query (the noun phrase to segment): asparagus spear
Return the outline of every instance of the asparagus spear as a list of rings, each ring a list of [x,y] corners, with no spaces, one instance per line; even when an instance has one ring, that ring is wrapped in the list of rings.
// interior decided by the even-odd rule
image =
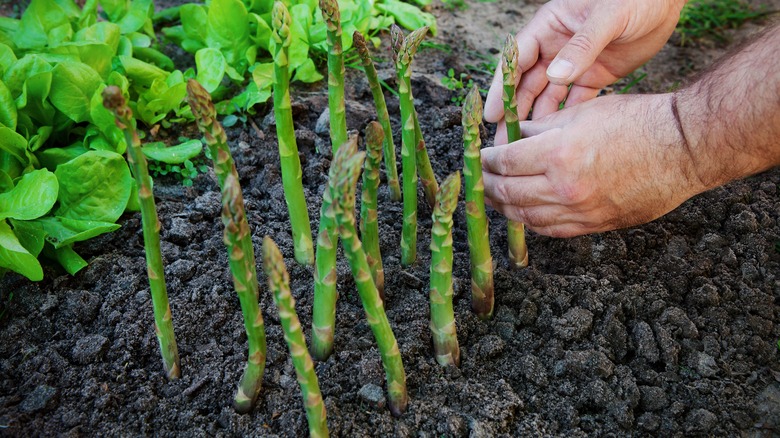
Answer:
[[[398,49],[395,53],[396,66],[399,85],[400,104],[402,127],[402,155],[403,214],[403,221],[401,245],[401,263],[405,266],[411,265],[416,260],[417,226],[417,173],[418,169],[416,151],[419,142],[416,135],[414,121],[415,113],[411,91],[411,64],[412,58],[428,30],[427,26],[413,32],[403,39],[399,28],[395,25],[392,29],[393,47]]]
[[[482,119],[482,101],[478,90],[475,85],[464,100],[462,124],[465,150],[464,155],[464,168],[466,211],[472,280],[472,309],[481,319],[487,319],[492,316],[494,303],[493,268],[489,244],[488,224],[484,204],[484,189],[481,163],[479,126]]]
[[[516,39],[510,34],[507,38],[504,48],[502,58],[503,92],[504,111],[508,142],[514,142],[522,138],[517,111],[517,103],[515,97],[515,88],[518,81],[518,48]],[[522,223],[509,220],[507,224],[508,246],[508,254],[510,261],[516,267],[521,268],[528,266],[528,252],[526,244],[524,227]]]
[[[237,171],[227,143],[227,136],[222,126],[216,119],[216,112],[209,94],[197,81],[190,79],[187,85],[188,99],[200,131],[204,134],[213,162],[222,193],[222,221],[225,227],[224,239],[229,255],[229,263],[235,289],[241,305],[248,342],[248,360],[234,400],[234,408],[241,413],[247,413],[252,410],[261,389],[266,357],[266,343],[263,319],[259,306],[259,288],[256,269],[254,249],[244,207],[244,203]]]
[[[308,353],[300,322],[295,311],[295,301],[291,294],[289,284],[289,275],[286,269],[283,258],[277,246],[271,238],[266,236],[263,242],[263,264],[269,287],[273,293],[273,299],[277,306],[285,340],[288,346],[301,390],[303,396],[308,423],[310,436],[314,438],[325,437],[329,435],[327,425],[326,411],[312,360]]]
[[[321,361],[326,360],[332,352],[334,335],[335,319],[335,308],[338,294],[336,287],[337,277],[336,262],[338,235],[337,224],[332,205],[333,201],[330,191],[326,189],[323,194],[321,207],[314,276],[314,298],[312,318],[312,354],[315,359]],[[335,153],[329,172],[329,179],[333,178],[334,169],[339,168],[343,161],[352,156],[357,151],[357,137],[353,137]]]
[[[148,276],[153,306],[155,323],[155,331],[160,347],[165,372],[169,380],[177,379],[181,376],[180,361],[174,331],[164,275],[164,271],[160,245],[160,224],[153,195],[152,180],[148,172],[147,161],[141,150],[141,143],[137,133],[131,109],[127,105],[120,89],[115,86],[107,86],[103,92],[103,102],[105,107],[114,113],[118,127],[124,131],[127,148],[127,158],[137,185],[141,210],[143,234]]]
[[[290,31],[291,18],[287,9],[282,2],[276,1],[273,6],[272,17],[272,38],[274,43],[274,113],[276,125],[284,191],[290,217],[296,259],[300,264],[311,265],[314,261],[313,244],[307,207],[302,184],[302,173],[294,131],[289,90],[289,47],[291,42]]]
[[[377,117],[383,129],[385,135],[383,144],[384,150],[385,169],[392,200],[399,201],[402,199],[398,177],[395,153],[395,147],[393,139],[389,116],[384,95],[378,79],[376,68],[370,56],[365,39],[360,31],[355,31],[353,35],[353,44],[357,49],[362,61],[366,75],[373,97],[377,112]]]
[[[401,113],[402,121],[406,120],[403,104],[404,94],[403,90],[407,90],[408,100],[411,108],[414,121],[415,140],[413,144],[415,148],[416,167],[419,174],[419,178],[422,183],[427,202],[433,208],[438,190],[438,184],[432,168],[418,119],[418,114],[414,108],[411,85],[411,61],[421,41],[417,42],[412,53],[406,58],[399,55],[405,41],[402,30],[396,25],[392,25],[391,30],[392,47],[394,51],[394,56],[399,84],[399,93],[401,101]],[[423,31],[419,38],[423,38],[427,32]],[[401,63],[405,63],[405,67],[401,67]],[[406,38],[412,38],[413,33]]]
[[[372,276],[382,301],[385,301],[384,290],[384,273],[380,251],[377,206],[377,191],[379,184],[379,168],[382,157],[383,130],[380,124],[376,122],[370,122],[366,129],[366,156],[361,199],[361,219],[360,226],[361,238],[364,246]]]
[[[433,224],[431,237],[430,298],[431,328],[436,359],[441,366],[453,365],[458,366],[460,362],[460,352],[457,337],[453,306],[452,263],[453,262],[452,217],[457,204],[458,197],[460,190],[460,172],[454,172],[441,184],[433,214]]]
[[[331,178],[327,187],[334,202],[333,207],[337,222],[344,252],[349,261],[355,282],[370,326],[377,342],[386,374],[389,407],[393,415],[400,416],[405,410],[408,404],[405,373],[398,345],[384,310],[382,301],[370,274],[367,258],[357,234],[354,216],[356,183],[365,153],[360,152],[354,154],[334,169],[337,163],[333,163],[331,169]]]
[[[340,13],[337,0],[319,0],[319,4],[327,29],[328,55],[328,98],[330,121],[330,135],[334,154],[340,146],[348,141],[347,132],[345,102],[345,90],[344,81],[345,69],[342,44],[342,30],[340,20]]]

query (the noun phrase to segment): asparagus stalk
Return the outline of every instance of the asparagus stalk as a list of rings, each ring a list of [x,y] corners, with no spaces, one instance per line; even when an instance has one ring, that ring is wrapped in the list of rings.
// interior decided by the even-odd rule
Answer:
[[[291,18],[287,9],[281,1],[275,1],[272,13],[272,38],[274,42],[274,109],[284,191],[290,217],[294,245],[295,257],[298,262],[305,265],[311,265],[314,261],[313,243],[312,239],[308,212],[302,184],[302,173],[294,131],[289,90],[289,47],[291,42],[290,29]]]
[[[382,157],[383,130],[380,124],[376,122],[370,122],[366,129],[366,155],[361,198],[361,211],[360,234],[367,257],[372,277],[381,298],[384,303],[384,273],[379,243],[378,217],[377,210],[377,192],[379,184],[379,168]]]
[[[414,114],[414,121],[415,133],[417,144],[415,152],[420,181],[421,181],[426,199],[430,207],[433,209],[436,202],[436,198],[439,188],[434,172],[433,172],[429,157],[419,122],[418,114],[415,109]]]
[[[464,168],[466,212],[472,279],[472,309],[481,319],[488,319],[492,316],[494,303],[493,268],[489,244],[488,224],[484,204],[484,189],[481,163],[479,126],[482,119],[482,101],[476,86],[471,89],[464,101],[462,117],[464,145]]]
[[[399,28],[395,25],[392,29],[393,45],[395,52],[396,67],[399,85],[400,105],[402,128],[402,161],[403,209],[403,221],[401,245],[401,263],[405,266],[411,265],[416,259],[417,227],[417,161],[416,150],[419,143],[415,131],[415,113],[411,91],[411,61],[429,27],[418,28],[404,39]]]
[[[431,238],[430,297],[430,308],[431,318],[430,327],[432,334],[436,360],[442,366],[453,365],[458,366],[460,362],[460,352],[457,337],[453,306],[453,287],[452,278],[453,246],[452,231],[453,221],[452,217],[457,204],[458,197],[460,190],[460,172],[454,172],[442,184],[439,191],[433,213],[433,224]]]
[[[357,234],[354,211],[355,203],[356,182],[359,175],[361,163],[365,154],[361,152],[354,154],[346,160],[339,162],[335,169],[337,163],[333,163],[328,189],[334,202],[333,207],[338,224],[344,252],[349,261],[354,279],[370,326],[378,345],[386,375],[389,407],[393,415],[400,416],[405,410],[408,404],[405,373],[398,345],[383,307],[383,303],[370,274],[370,270],[365,252]]]
[[[518,48],[516,39],[510,34],[506,40],[502,57],[503,95],[504,111],[508,142],[514,142],[522,138],[517,111],[517,102],[515,98],[515,88],[518,81]],[[518,268],[526,267],[528,263],[528,252],[526,244],[524,227],[522,223],[509,220],[507,224],[508,246],[508,256],[511,263]]]
[[[323,194],[320,215],[320,222],[318,235],[314,276],[314,297],[312,319],[312,354],[315,360],[322,361],[326,360],[332,352],[335,326],[335,308],[338,294],[336,287],[337,277],[336,264],[338,233],[336,220],[332,205],[333,201],[330,191],[326,189]],[[335,153],[329,172],[329,178],[333,179],[333,170],[343,165],[343,161],[352,156],[357,150],[357,138],[353,137]]]
[[[353,44],[357,49],[362,61],[366,75],[373,97],[377,112],[377,117],[381,125],[384,132],[384,142],[383,140],[385,169],[392,200],[399,201],[402,199],[398,177],[395,153],[395,145],[393,139],[389,116],[384,95],[380,84],[375,66],[370,56],[365,39],[360,31],[355,31],[353,35]]]
[[[314,438],[325,437],[329,436],[327,425],[326,411],[320,390],[312,359],[309,355],[300,322],[295,311],[295,301],[291,294],[289,284],[289,275],[286,269],[283,258],[277,246],[271,238],[266,236],[263,242],[263,264],[269,287],[273,294],[274,301],[278,309],[285,340],[288,346],[301,390],[303,396],[309,428],[309,435]]]
[[[345,102],[345,88],[344,81],[345,69],[342,44],[342,30],[340,22],[340,13],[337,0],[319,0],[319,4],[327,29],[328,55],[328,99],[330,122],[330,135],[334,154],[340,146],[348,141],[347,132]]]
[[[240,413],[247,413],[252,410],[261,389],[266,357],[266,343],[263,318],[259,306],[259,290],[253,245],[237,171],[227,143],[227,136],[222,126],[216,119],[216,112],[209,94],[197,81],[190,79],[187,85],[188,99],[200,131],[204,134],[214,165],[214,169],[218,179],[222,195],[222,221],[224,225],[224,240],[229,256],[229,263],[235,289],[241,305],[248,342],[248,360],[234,399],[234,408]]]
[[[148,275],[155,319],[155,331],[160,347],[165,372],[169,380],[177,379],[181,376],[180,361],[174,331],[164,275],[164,271],[160,245],[160,224],[153,195],[152,180],[148,172],[147,162],[141,150],[141,143],[137,133],[131,109],[127,105],[120,89],[115,86],[107,86],[103,92],[103,102],[105,107],[114,113],[118,127],[124,131],[127,148],[127,158],[138,188],[142,219],[142,225]]]

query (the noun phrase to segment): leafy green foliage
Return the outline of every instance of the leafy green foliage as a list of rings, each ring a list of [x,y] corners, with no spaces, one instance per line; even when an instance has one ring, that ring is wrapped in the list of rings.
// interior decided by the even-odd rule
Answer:
[[[767,14],[766,8],[754,9],[744,0],[694,0],[689,2],[683,7],[676,31],[681,37],[681,45],[690,39],[696,39],[708,36],[720,41],[728,41],[724,31],[728,29],[736,29],[747,21],[759,18]]]
[[[471,89],[474,85],[474,82],[470,74],[463,72],[456,78],[454,69],[450,68],[447,73],[447,76],[441,78],[442,83],[448,90],[456,92],[451,98],[451,102],[459,106],[463,104],[467,91]],[[480,89],[480,92],[486,93],[486,90]]]

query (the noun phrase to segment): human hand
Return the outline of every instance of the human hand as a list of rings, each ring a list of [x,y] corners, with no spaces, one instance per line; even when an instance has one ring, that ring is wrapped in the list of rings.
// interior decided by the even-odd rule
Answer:
[[[672,33],[685,0],[553,0],[541,7],[534,17],[516,36],[519,49],[519,67],[522,72],[516,95],[519,116],[523,120],[533,104],[533,120],[539,119],[557,110],[564,98],[566,107],[594,98],[601,89],[636,69],[659,51]],[[486,100],[484,116],[487,122],[497,122],[503,118],[502,85],[499,67]],[[496,144],[506,143],[505,131],[501,127],[501,136],[497,137]]]
[[[567,237],[622,228],[647,222],[663,215],[706,188],[697,174],[696,163],[679,130],[672,109],[672,94],[662,95],[606,96],[549,115],[538,120],[520,123],[526,138],[510,144],[482,149],[483,178],[487,203],[510,219],[523,223],[534,232],[555,237]]]

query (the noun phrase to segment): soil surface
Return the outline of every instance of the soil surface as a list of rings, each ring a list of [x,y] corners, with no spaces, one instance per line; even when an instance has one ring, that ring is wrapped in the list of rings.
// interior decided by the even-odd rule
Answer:
[[[379,189],[379,220],[386,279],[387,313],[398,340],[408,378],[409,410],[397,419],[384,406],[384,371],[345,259],[340,257],[335,354],[316,366],[333,436],[581,436],[585,435],[768,436],[780,434],[780,202],[780,171],[775,170],[699,195],[668,215],[642,227],[570,239],[554,239],[528,234],[531,262],[527,270],[510,270],[506,257],[506,220],[490,211],[491,248],[495,264],[496,310],[492,321],[479,321],[470,310],[470,277],[463,202],[455,213],[455,310],[462,357],[461,368],[442,368],[434,361],[428,322],[430,209],[421,201],[418,263],[406,269],[398,263],[402,205],[391,201],[386,185]],[[49,266],[45,280],[36,284],[11,274],[0,281],[0,301],[5,311],[0,330],[0,434],[17,436],[58,435],[306,436],[307,428],[301,397],[274,306],[261,271],[261,305],[266,321],[269,357],[258,407],[248,415],[235,414],[230,404],[247,356],[246,336],[223,245],[219,190],[213,172],[199,176],[191,189],[162,178],[155,186],[163,232],[162,249],[183,374],[179,381],[165,381],[153,325],[139,214],[125,215],[121,229],[76,247],[91,264],[75,277]],[[450,67],[459,73],[493,55],[505,32],[517,30],[540,5],[506,0],[489,3],[468,2],[466,11],[434,7],[441,34],[434,40],[449,49],[424,48],[418,56],[412,84],[432,162],[439,179],[463,167],[460,108],[450,101],[457,93],[442,87],[440,79]],[[229,128],[230,145],[237,162],[257,255],[264,235],[272,236],[285,255],[299,314],[308,336],[311,319],[313,269],[295,263],[278,161],[273,118],[265,105],[248,125]],[[294,113],[312,229],[316,233],[330,150],[323,110],[328,106],[324,82],[294,92]],[[631,91],[664,91],[707,65],[729,45],[701,41],[681,47],[672,42],[643,69],[649,76]],[[348,70],[349,128],[362,130],[374,116],[371,94],[359,70]],[[396,143],[400,145],[397,99],[388,96]],[[735,42],[761,26],[752,24],[730,35]],[[380,63],[380,75],[395,84],[389,62]],[[488,73],[472,74],[483,87],[491,80]],[[492,127],[488,126],[482,140],[489,145]],[[175,138],[183,132],[160,131]],[[183,134],[198,137],[190,126]]]

